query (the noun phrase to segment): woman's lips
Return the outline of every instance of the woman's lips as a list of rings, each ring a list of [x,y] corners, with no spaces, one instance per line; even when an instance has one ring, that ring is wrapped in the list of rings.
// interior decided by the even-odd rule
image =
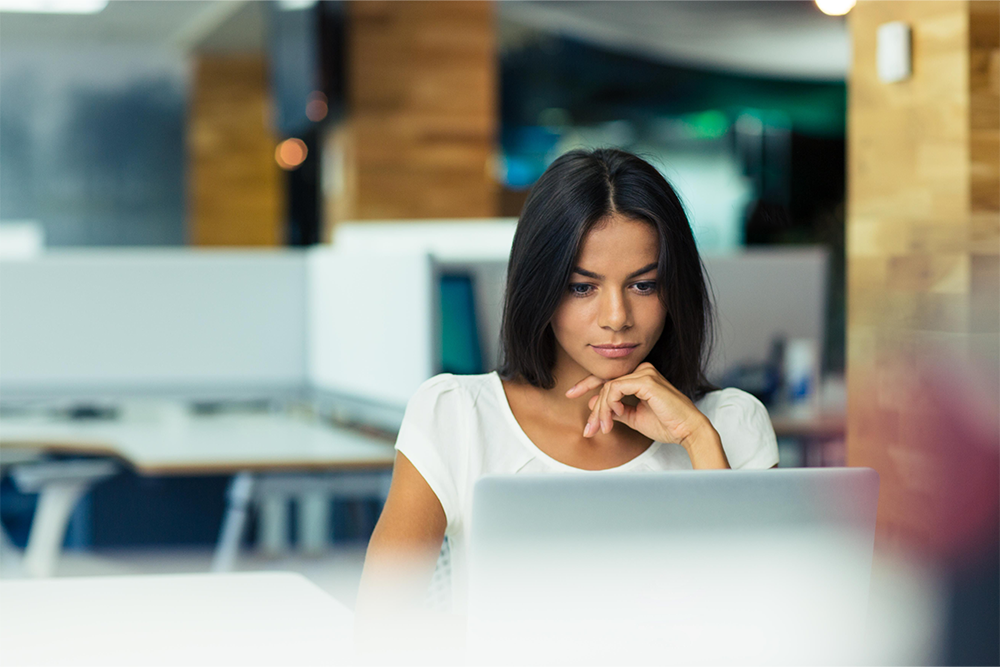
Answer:
[[[619,358],[627,356],[635,350],[639,345],[628,345],[626,346],[590,346],[599,354],[607,358]]]

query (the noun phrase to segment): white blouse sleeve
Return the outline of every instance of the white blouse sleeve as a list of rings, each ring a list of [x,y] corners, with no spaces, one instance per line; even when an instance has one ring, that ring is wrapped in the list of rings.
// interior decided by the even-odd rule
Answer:
[[[459,505],[462,472],[466,469],[465,460],[468,455],[466,437],[469,405],[461,386],[451,374],[440,374],[424,382],[409,400],[394,448],[409,460],[426,481],[440,501],[446,515],[449,529],[455,526],[460,516]]]
[[[705,397],[711,412],[710,419],[721,437],[722,444],[731,468],[763,469],[772,467],[778,463],[778,451],[775,433],[766,408],[758,399],[746,392],[733,388],[729,388],[714,392]]]

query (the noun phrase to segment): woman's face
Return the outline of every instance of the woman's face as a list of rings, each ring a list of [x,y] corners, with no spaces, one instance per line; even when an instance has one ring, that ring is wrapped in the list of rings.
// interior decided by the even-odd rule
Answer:
[[[632,372],[645,358],[659,338],[665,324],[666,310],[659,297],[656,283],[659,248],[657,231],[652,225],[615,214],[591,229],[584,240],[567,289],[550,322],[557,342],[556,378],[579,380],[584,371],[604,379],[612,379]]]

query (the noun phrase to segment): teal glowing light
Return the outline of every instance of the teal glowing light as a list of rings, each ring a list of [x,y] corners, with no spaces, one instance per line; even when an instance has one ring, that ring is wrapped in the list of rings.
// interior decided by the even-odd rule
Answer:
[[[730,127],[729,119],[723,112],[716,110],[711,110],[688,115],[683,118],[692,137],[702,139],[712,139],[724,136],[728,131]]]

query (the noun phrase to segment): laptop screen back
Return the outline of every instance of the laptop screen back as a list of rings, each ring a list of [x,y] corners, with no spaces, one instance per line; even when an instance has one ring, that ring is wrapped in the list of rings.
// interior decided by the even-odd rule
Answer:
[[[473,647],[491,653],[504,650],[558,657],[569,651],[588,656],[626,651],[630,659],[673,657],[678,662],[791,660],[828,659],[835,654],[846,659],[851,638],[861,639],[867,606],[878,489],[878,473],[865,467],[753,471],[692,471],[640,474],[521,475],[484,477],[475,488],[469,554],[469,630]],[[655,651],[653,656],[633,654]]]

